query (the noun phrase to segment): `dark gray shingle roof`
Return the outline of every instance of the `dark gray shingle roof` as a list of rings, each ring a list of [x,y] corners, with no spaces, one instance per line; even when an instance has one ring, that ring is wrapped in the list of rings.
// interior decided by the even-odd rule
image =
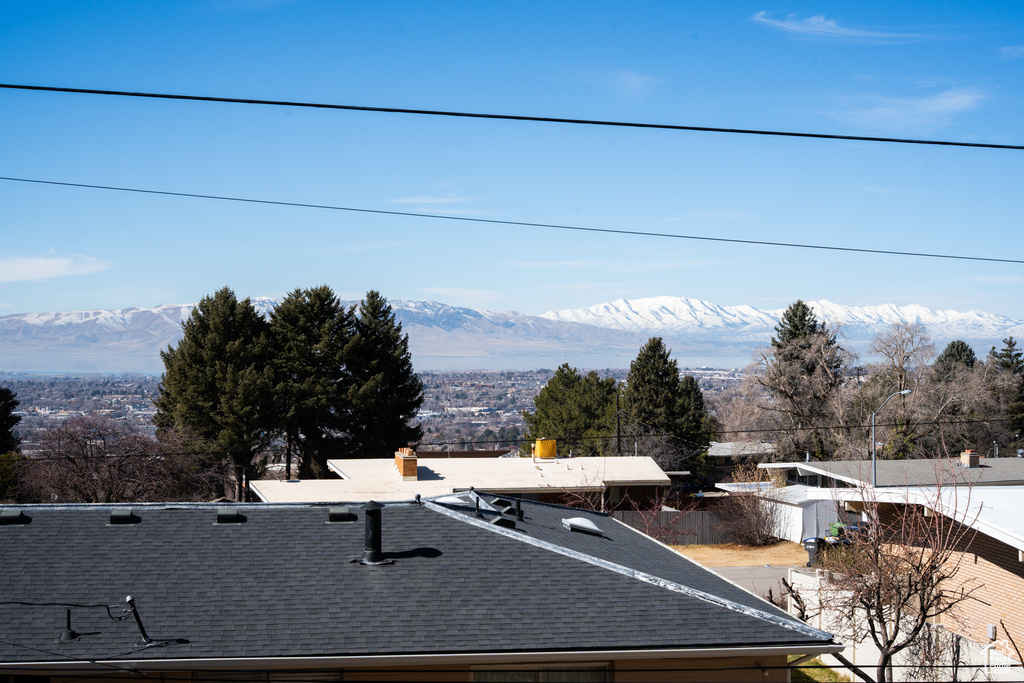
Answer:
[[[372,567],[350,561],[363,554],[363,510],[353,523],[328,523],[328,505],[243,505],[244,524],[218,524],[215,506],[134,506],[137,524],[109,525],[111,507],[28,507],[29,524],[0,524],[0,662],[58,661],[63,659],[277,657],[533,651],[537,650],[729,647],[765,645],[819,645],[831,642],[830,636],[801,626],[782,612],[648,538],[602,515],[524,502],[525,517],[513,531],[474,523],[467,508],[389,503],[383,510],[383,551],[395,564]],[[132,595],[146,630],[162,646],[138,649],[139,632],[133,618],[113,622],[103,605],[122,605]],[[568,531],[561,525],[563,517],[583,515],[595,521],[605,534],[601,537]],[[70,604],[73,629],[83,635],[68,643],[54,643],[63,628]],[[678,585],[716,597],[717,603],[677,590]],[[613,565],[639,574],[608,569]]]
[[[899,460],[876,460],[878,487],[903,486],[934,486],[938,481],[948,485],[1024,485],[1024,458],[981,458],[979,467],[973,468],[964,467],[959,458],[917,459]],[[793,463],[793,466],[808,471],[818,471],[854,482],[870,484],[872,476],[872,464],[870,460],[852,461],[817,461],[809,463]]]

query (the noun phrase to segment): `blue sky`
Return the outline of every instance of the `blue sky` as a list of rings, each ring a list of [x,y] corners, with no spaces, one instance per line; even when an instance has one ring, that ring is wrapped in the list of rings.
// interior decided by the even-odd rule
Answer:
[[[440,2],[436,3],[213,0],[166,3],[60,2],[0,3],[0,82],[50,86],[871,136],[1024,144],[1024,5],[949,3]],[[397,211],[713,237],[1023,259],[1024,152],[433,117],[0,90],[0,176]],[[457,222],[0,182],[0,314],[188,303],[227,284],[242,296],[278,296],[298,287],[329,284],[345,299],[375,288],[391,299],[432,299],[456,305],[536,314],[626,298],[669,295],[779,309],[799,297],[850,305],[919,304],[938,309],[980,309],[1024,319],[1023,265],[854,254]]]

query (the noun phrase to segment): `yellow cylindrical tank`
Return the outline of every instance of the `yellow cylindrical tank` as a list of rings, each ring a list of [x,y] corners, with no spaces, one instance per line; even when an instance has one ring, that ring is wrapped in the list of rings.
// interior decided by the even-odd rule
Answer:
[[[556,441],[553,439],[537,439],[535,446],[535,456],[539,458],[548,459],[552,459],[556,457]]]

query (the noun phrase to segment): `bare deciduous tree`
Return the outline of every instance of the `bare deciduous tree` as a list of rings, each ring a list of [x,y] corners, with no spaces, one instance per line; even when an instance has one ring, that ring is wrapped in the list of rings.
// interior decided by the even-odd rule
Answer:
[[[59,425],[44,432],[39,440],[39,448],[24,461],[20,475],[20,494],[22,498],[47,502],[85,502],[90,503],[135,502],[208,498],[224,474],[199,454],[169,450],[172,440],[161,444],[125,423],[100,416],[73,417]]]
[[[869,637],[881,651],[875,672],[879,682],[891,680],[890,669],[894,656],[914,645],[926,635],[926,625],[941,615],[956,619],[955,608],[970,597],[980,586],[957,576],[960,565],[974,535],[970,513],[970,487],[946,490],[940,483],[926,499],[907,499],[901,502],[879,501],[873,494],[873,489],[861,489],[857,497],[873,521],[850,539],[850,545],[832,548],[821,555],[820,564],[830,577],[820,585],[816,603],[823,606],[822,615],[827,627],[844,637],[859,641]]]
[[[877,379],[885,384],[885,390],[891,393],[911,388],[922,381],[927,371],[935,349],[921,323],[893,323],[886,331],[875,336],[871,345],[871,350],[882,357],[882,361],[873,367],[873,374]]]
[[[727,482],[743,486],[738,490],[731,490],[727,496],[721,500],[714,510],[718,518],[717,527],[722,531],[730,535],[739,545],[764,546],[778,541],[782,522],[781,509],[769,496],[775,484],[768,470],[758,468],[754,462],[742,463],[730,476]]]

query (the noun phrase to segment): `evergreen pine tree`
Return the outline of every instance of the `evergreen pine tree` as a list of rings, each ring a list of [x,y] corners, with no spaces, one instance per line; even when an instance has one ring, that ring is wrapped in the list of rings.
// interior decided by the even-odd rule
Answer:
[[[15,433],[14,429],[21,420],[21,416],[15,414],[19,404],[16,394],[8,387],[0,386],[0,455],[17,450],[20,440]]]
[[[397,449],[417,443],[423,435],[421,425],[412,423],[423,400],[423,385],[413,369],[408,340],[385,298],[376,291],[370,291],[360,304],[354,324],[355,334],[346,349],[345,358],[353,381],[346,395],[351,417],[345,447],[349,457],[372,458],[392,457]]]
[[[286,438],[288,449],[296,448],[302,455],[299,474],[301,478],[324,477],[328,476],[327,461],[335,438],[347,429],[351,418],[346,396],[353,382],[345,357],[345,349],[355,335],[354,313],[342,305],[330,287],[326,285],[306,290],[297,289],[286,296],[270,315],[275,352],[273,356],[276,386],[274,394],[278,407],[276,414]]]
[[[567,364],[562,364],[534,399],[535,412],[524,411],[522,416],[530,429],[526,437],[528,441],[539,439],[556,439],[557,454],[566,457],[570,452],[578,456],[589,456],[600,455],[607,440],[614,428],[614,417],[616,384],[613,378],[601,378],[594,370],[584,376]]]
[[[244,497],[243,483],[254,471],[254,457],[266,446],[273,434],[275,423],[272,400],[273,376],[269,361],[269,325],[248,299],[238,301],[231,289],[225,287],[214,294],[203,298],[182,325],[184,334],[178,345],[161,352],[165,370],[156,403],[157,411],[154,421],[161,430],[173,428],[182,429],[201,438],[209,450],[226,454],[236,470],[238,500]]]
[[[685,447],[690,451],[702,454],[706,451],[715,435],[715,426],[713,418],[709,415],[702,391],[695,377],[686,374],[680,381],[679,392],[679,430],[677,438],[684,442]]]
[[[780,319],[779,325],[775,327],[776,334],[771,340],[772,348],[781,349],[796,341],[805,339],[826,332],[825,325],[817,319],[811,308],[804,302],[799,299],[786,309]]]
[[[643,346],[630,366],[623,398],[625,416],[632,432],[636,435],[663,435],[662,445],[654,455],[663,467],[674,468],[683,463],[691,463],[706,451],[713,437],[713,423],[706,410],[701,390],[693,377],[680,378],[678,365],[660,337],[653,337]]]
[[[801,300],[796,300],[782,315],[769,349],[762,354],[758,369],[754,373],[754,380],[767,390],[774,404],[774,411],[784,431],[780,436],[778,445],[782,451],[813,452],[817,458],[827,458],[832,446],[827,434],[819,427],[827,422],[831,403],[843,380],[843,372],[850,356],[837,342],[837,332],[818,319],[808,305]]]
[[[1008,391],[1004,399],[1006,407],[1007,425],[1008,429],[1018,433],[1024,430],[1024,352],[1017,348],[1016,340],[1012,336],[1003,340],[1003,348],[997,351],[993,346],[989,354],[988,363],[999,372],[1009,375]]]
[[[1004,347],[997,351],[993,345],[989,355],[989,361],[994,363],[1000,368],[1005,371],[1020,375],[1024,375],[1024,352],[1017,348],[1017,341],[1011,336],[1003,340]]]
[[[933,367],[941,381],[947,379],[957,367],[973,368],[976,361],[976,356],[972,348],[965,342],[961,340],[952,340],[935,360]]]

